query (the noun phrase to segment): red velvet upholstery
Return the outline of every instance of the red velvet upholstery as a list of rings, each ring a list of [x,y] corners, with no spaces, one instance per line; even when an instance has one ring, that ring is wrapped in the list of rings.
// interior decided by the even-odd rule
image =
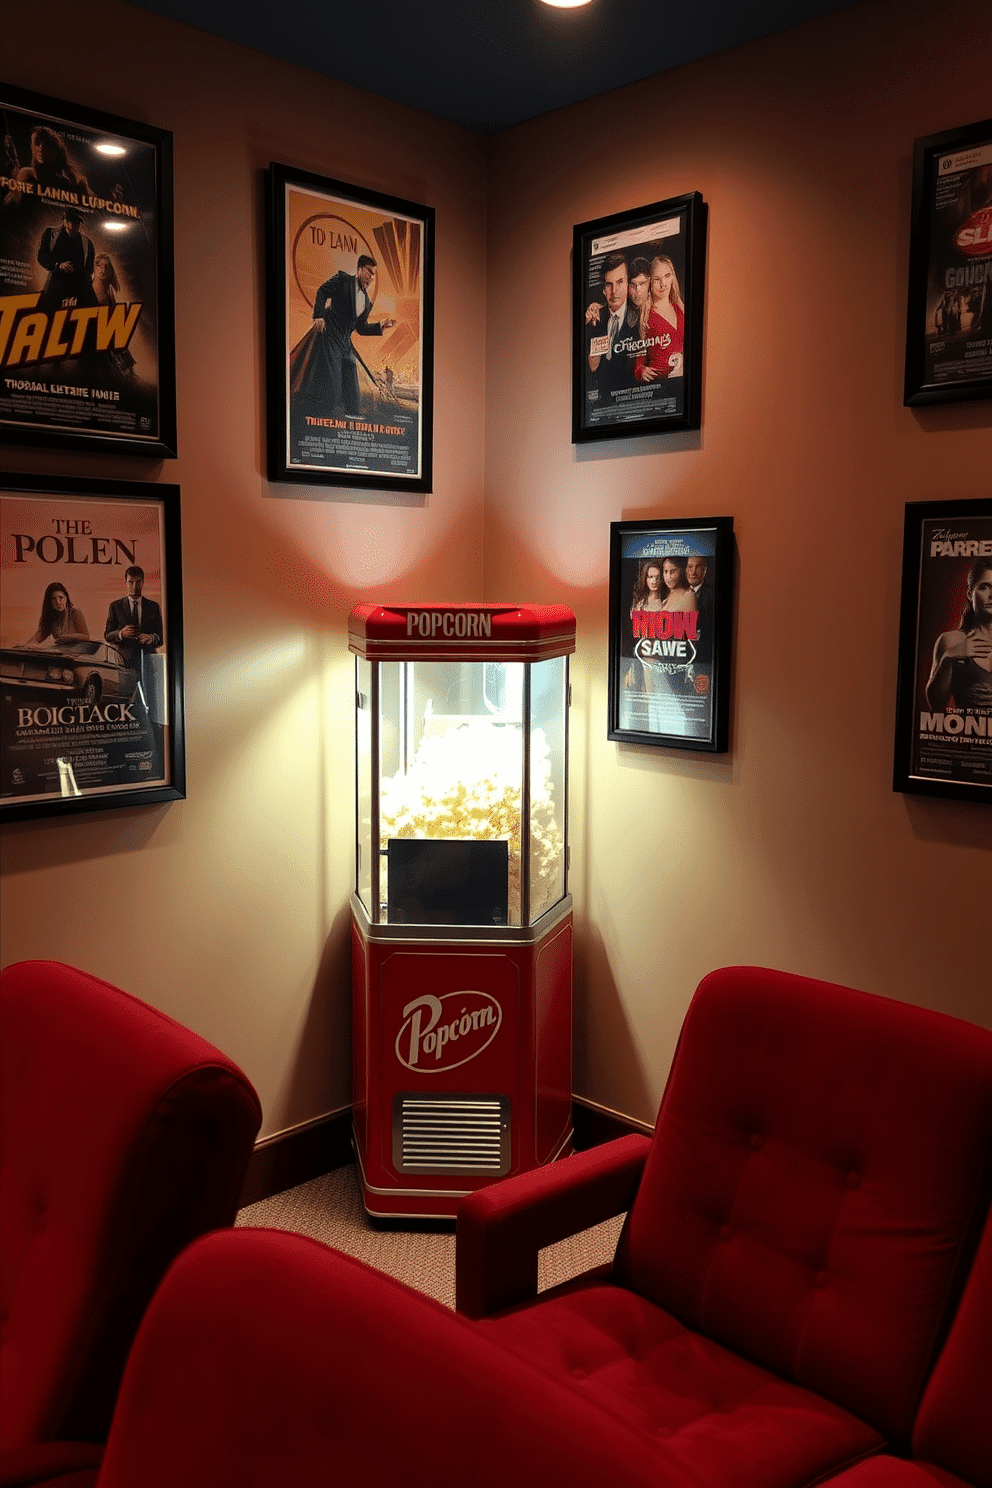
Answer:
[[[689,1008],[640,1186],[621,1239],[611,1279],[590,1278],[533,1301],[521,1302],[531,1273],[530,1246],[546,1243],[525,1220],[524,1188],[541,1206],[541,1230],[550,1234],[558,1190],[572,1228],[577,1227],[572,1160],[483,1191],[464,1200],[458,1218],[458,1295],[475,1312],[486,1298],[518,1303],[479,1324],[491,1338],[653,1438],[665,1482],[696,1471],[707,1488],[772,1488],[825,1475],[878,1448],[881,1436],[907,1445],[914,1411],[968,1265],[989,1199],[992,1156],[992,1033],[893,1001],[771,971],[733,967],[705,978]],[[589,1204],[585,1225],[603,1219],[603,1205]],[[617,1158],[618,1170],[630,1167],[630,1149]]]
[[[580,1337],[584,1316],[600,1340],[612,1331],[622,1344],[608,1360],[600,1346],[597,1388],[587,1396],[579,1370],[562,1380],[548,1354],[549,1330],[535,1332],[533,1357],[516,1362],[457,1317],[387,1278],[300,1236],[245,1230],[215,1234],[190,1246],[167,1276],[142,1325],[127,1369],[102,1473],[52,1477],[49,1488],[260,1488],[279,1483],[458,1488],[466,1484],[545,1488],[564,1482],[577,1488],[705,1488],[719,1482],[804,1485],[817,1476],[809,1465],[872,1435],[852,1418],[679,1327],[661,1311],[616,1287],[580,1287],[579,1311],[562,1313],[564,1350],[580,1349],[589,1363],[588,1339]],[[968,1441],[981,1450],[989,1403],[988,1272],[975,1270],[929,1390],[923,1416],[944,1416],[955,1451]],[[830,1479],[827,1488],[968,1488],[966,1481],[933,1464],[877,1455]],[[684,1386],[678,1399],[661,1404],[631,1360],[654,1362],[667,1351],[669,1376]],[[716,1412],[737,1449],[731,1471],[705,1416]],[[962,1365],[971,1414],[962,1417],[952,1392]],[[986,1262],[992,1247],[992,1222],[983,1243]],[[656,1459],[655,1437],[664,1452],[664,1472]],[[612,1399],[601,1386],[612,1370]]]
[[[567,1385],[493,1347],[476,1326],[396,1282],[305,1237],[281,1232],[241,1229],[213,1234],[192,1244],[171,1268],[145,1317],[129,1361],[99,1479],[99,1488],[374,1488],[607,1488],[658,1488],[653,1452],[624,1421],[591,1405]]]
[[[914,1454],[949,1469],[979,1488],[992,1488],[992,1217],[989,1218],[979,1250],[947,1341],[926,1388],[913,1435]]]
[[[831,1480],[830,1488],[931,1488],[992,1487],[992,1222],[990,1218],[946,1343],[928,1383],[913,1431],[913,1451],[919,1460],[909,1462],[884,1456]]]
[[[53,1478],[38,1479],[34,1476],[11,1480],[9,1484],[7,1479],[3,1478],[4,1488],[97,1488],[99,1473],[97,1468],[83,1469],[66,1473]]]
[[[989,1488],[990,1223],[977,1259],[973,1251],[992,1188],[992,1033],[932,1013],[780,973],[732,968],[704,980],[688,1013],[653,1140],[628,1139],[484,1190],[464,1200],[458,1219],[458,1300],[481,1316],[473,1323],[318,1243],[275,1231],[222,1231],[195,1242],[174,1263],[147,1311],[129,1361],[96,1488],[270,1488],[271,1483],[360,1485],[364,1488],[550,1488],[810,1488]],[[537,1249],[628,1206],[629,1216],[613,1266],[536,1297]],[[916,1419],[913,1462],[875,1454],[908,1433],[927,1371],[948,1329],[971,1260],[972,1274]],[[93,1488],[79,1476],[52,1488]]]
[[[478,1191],[471,1206],[459,1206],[456,1286],[458,1311],[476,1319],[537,1295],[538,1250],[628,1210],[633,1203],[651,1144],[647,1137],[629,1136],[568,1158],[554,1167],[554,1184],[548,1185],[548,1169],[537,1169],[521,1175],[514,1182],[493,1185]]]
[[[679,1324],[669,1314],[626,1289],[605,1283],[566,1289],[513,1315],[479,1322],[475,1326],[553,1378],[567,1382],[591,1407],[629,1425],[654,1452],[658,1479],[673,1488],[790,1488],[816,1480],[824,1471],[844,1466],[884,1446],[881,1436],[862,1421],[823,1398],[788,1383]]]
[[[74,1441],[39,1443],[8,1449],[1,1454],[0,1479],[4,1488],[27,1488],[32,1485],[54,1482],[75,1488],[79,1485],[95,1481],[104,1450],[103,1445]]]
[[[239,1069],[213,1046],[157,1011],[100,980],[55,962],[29,962],[9,967],[0,975],[2,1156],[0,1192],[2,1347],[0,1351],[0,1446],[23,1465],[29,1444],[60,1438],[103,1440],[128,1349],[146,1305],[168,1264],[191,1238],[232,1221],[261,1114],[256,1094]]]
[[[835,1478],[831,1478],[825,1488],[969,1488],[963,1480],[942,1469],[930,1464],[882,1455],[873,1458],[846,1471]]]

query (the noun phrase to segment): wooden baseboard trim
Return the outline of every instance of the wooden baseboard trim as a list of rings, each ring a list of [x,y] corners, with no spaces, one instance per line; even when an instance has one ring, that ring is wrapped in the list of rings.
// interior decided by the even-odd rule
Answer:
[[[255,1148],[250,1159],[239,1207],[258,1202],[350,1163],[354,1157],[351,1141],[351,1111],[349,1107],[261,1141]],[[652,1128],[643,1123],[577,1096],[573,1101],[574,1147],[582,1151],[630,1133],[651,1134]]]
[[[240,1207],[255,1203],[346,1165],[353,1160],[351,1140],[351,1108],[347,1107],[300,1127],[280,1133],[257,1144],[249,1161]]]
[[[581,1151],[630,1134],[652,1135],[653,1127],[587,1099],[573,1096],[572,1106],[575,1148]]]

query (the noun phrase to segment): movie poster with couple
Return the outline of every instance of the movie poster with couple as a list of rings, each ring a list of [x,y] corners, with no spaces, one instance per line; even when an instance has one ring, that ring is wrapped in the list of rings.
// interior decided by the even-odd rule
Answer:
[[[992,803],[992,500],[944,503],[914,503],[907,505],[904,553],[903,600],[895,780],[895,789]]]
[[[4,437],[18,442],[166,455],[176,454],[176,434],[171,222],[171,135],[164,131],[5,87],[0,94],[0,425]]]
[[[270,276],[269,313],[269,479],[411,491],[430,490],[432,435],[433,209],[375,194],[273,163],[269,173]]]
[[[181,680],[181,606],[178,596],[178,488],[88,480],[47,482],[44,477],[4,476],[0,494],[0,816],[9,820],[75,810],[176,799],[183,795]]]
[[[732,517],[664,522],[611,523],[610,668],[610,710],[608,738],[720,753],[728,748],[729,645],[733,571]]]
[[[705,207],[699,192],[579,225],[573,232],[573,442],[700,427],[700,414]]]

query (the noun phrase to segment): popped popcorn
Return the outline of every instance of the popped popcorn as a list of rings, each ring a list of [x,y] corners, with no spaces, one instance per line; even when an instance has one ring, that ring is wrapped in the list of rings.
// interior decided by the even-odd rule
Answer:
[[[382,780],[380,799],[381,848],[385,850],[390,837],[505,840],[509,843],[508,923],[520,924],[520,839],[522,744],[520,725],[495,724],[486,719],[471,719],[444,734],[421,738],[411,768]],[[531,920],[535,919],[562,895],[563,840],[556,818],[550,752],[543,730],[531,731]]]

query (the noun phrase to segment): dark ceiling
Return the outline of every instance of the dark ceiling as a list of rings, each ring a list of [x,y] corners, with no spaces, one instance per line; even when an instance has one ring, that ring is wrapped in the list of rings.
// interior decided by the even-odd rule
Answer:
[[[551,110],[845,7],[834,0],[594,0],[578,9],[555,9],[537,0],[371,0],[366,5],[327,0],[130,0],[131,4],[484,133],[491,133]]]

